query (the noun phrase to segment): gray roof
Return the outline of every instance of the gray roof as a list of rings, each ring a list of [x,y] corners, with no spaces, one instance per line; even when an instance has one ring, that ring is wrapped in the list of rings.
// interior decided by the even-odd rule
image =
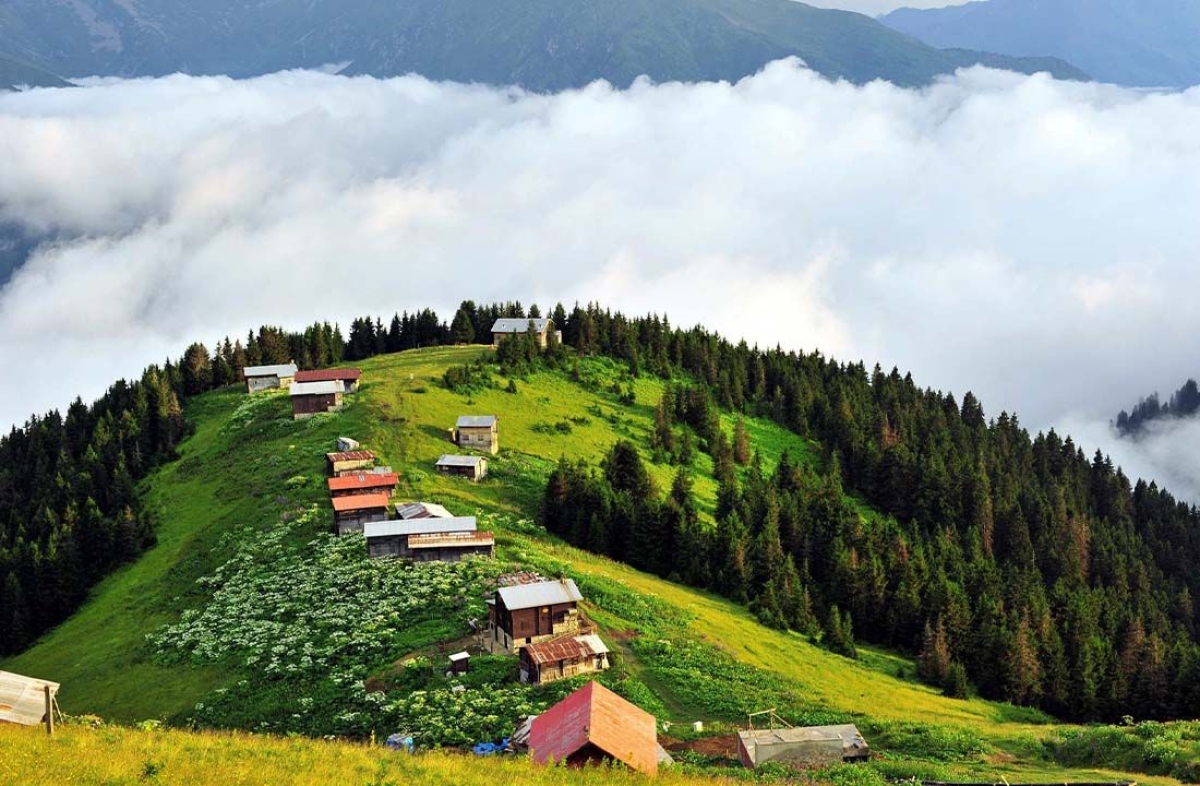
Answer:
[[[278,365],[248,366],[243,369],[243,373],[245,377],[277,376],[280,377],[293,377],[297,371],[297,366],[293,363]]]
[[[396,512],[399,517],[404,520],[423,518],[453,518],[454,516],[443,506],[435,503],[417,502],[411,502],[396,505]]]
[[[493,333],[523,333],[527,331],[531,321],[534,325],[535,331],[539,333],[547,329],[547,327],[552,325],[552,321],[548,318],[501,318],[496,320],[491,331]]]
[[[522,609],[581,601],[583,597],[572,579],[567,579],[560,581],[552,581],[499,588],[496,592],[497,596],[502,599],[506,608],[510,610]]]
[[[867,748],[867,744],[855,724],[752,730],[739,731],[738,734],[744,742],[752,742],[758,746],[767,746],[775,744],[786,744],[840,740],[845,748]]]
[[[456,427],[461,428],[486,428],[494,425],[498,422],[498,417],[494,415],[490,415],[476,416],[466,415],[457,417]]]
[[[444,455],[436,462],[436,466],[447,466],[474,467],[486,460],[482,457],[477,456],[455,455]]]
[[[340,383],[333,381],[319,381],[321,382],[293,383],[289,389],[289,395],[293,397],[308,395],[322,395],[335,394],[342,391],[343,387]]]
[[[364,536],[368,539],[379,537],[401,536],[455,532],[473,532],[478,529],[475,516],[468,517],[438,518],[368,522],[364,524]]]

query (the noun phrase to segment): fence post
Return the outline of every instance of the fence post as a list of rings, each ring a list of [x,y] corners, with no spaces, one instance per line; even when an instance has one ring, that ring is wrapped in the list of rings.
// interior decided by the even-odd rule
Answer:
[[[54,731],[53,702],[52,693],[52,688],[48,685],[44,685],[45,703],[45,719],[47,734],[53,737]]]

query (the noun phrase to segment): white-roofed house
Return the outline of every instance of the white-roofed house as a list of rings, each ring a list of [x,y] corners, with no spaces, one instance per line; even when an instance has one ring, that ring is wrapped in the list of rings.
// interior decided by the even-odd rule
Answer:
[[[301,419],[311,417],[315,415],[339,410],[343,405],[343,386],[337,381],[319,381],[317,382],[294,382],[290,385],[289,394],[293,409],[293,419]]]
[[[574,581],[569,578],[556,581],[550,581],[497,588],[493,598],[488,599],[489,616],[488,643],[493,652],[515,652],[527,645],[581,633],[581,625],[578,604],[583,598]]]
[[[406,520],[433,518],[454,518],[452,514],[443,506],[439,504],[426,502],[406,502],[397,504],[395,509],[398,518]]]
[[[488,466],[487,460],[480,456],[444,455],[436,463],[435,467],[439,473],[465,477],[476,482],[487,476]]]
[[[493,346],[498,347],[503,338],[527,334],[532,329],[541,348],[546,348],[550,335],[554,334],[561,341],[561,336],[556,332],[553,321],[548,318],[499,318],[492,326]]]
[[[291,387],[298,369],[295,363],[254,366],[245,367],[242,372],[246,383],[248,393],[254,393],[266,390]]]
[[[454,440],[460,449],[471,450],[488,453],[495,455],[498,451],[498,417],[494,415],[467,415],[457,417]]]

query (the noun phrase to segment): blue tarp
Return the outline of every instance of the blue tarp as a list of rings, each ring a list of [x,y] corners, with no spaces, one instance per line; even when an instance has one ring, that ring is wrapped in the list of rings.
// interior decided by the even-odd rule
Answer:
[[[410,753],[414,750],[414,741],[412,735],[393,734],[386,739],[385,746],[391,749],[398,750],[403,750]]]
[[[488,742],[481,742],[476,744],[473,749],[474,754],[478,756],[485,756],[503,753],[508,746],[509,738],[504,738],[499,744]]]

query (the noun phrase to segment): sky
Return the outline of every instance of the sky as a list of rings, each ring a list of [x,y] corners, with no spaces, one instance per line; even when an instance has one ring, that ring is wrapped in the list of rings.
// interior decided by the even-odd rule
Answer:
[[[43,244],[0,292],[0,354],[9,373],[0,387],[0,425],[101,393],[108,384],[201,340],[210,343],[266,322],[291,326],[432,306],[448,320],[459,301],[599,302],[630,313],[667,312],[676,324],[703,324],[733,337],[911,371],[919,384],[979,396],[989,417],[1007,409],[1031,429],[1067,428],[1088,451],[1103,446],[1134,474],[1172,479],[1171,487],[1200,501],[1200,471],[1184,432],[1168,428],[1152,443],[1117,443],[1107,422],[1146,393],[1171,391],[1200,371],[1200,264],[1200,135],[1200,90],[1156,95],[974,68],[920,90],[829,82],[794,61],[781,61],[736,84],[636,84],[623,92],[602,84],[554,95],[432,82],[416,77],[383,80],[291,71],[245,81],[205,77],[93,81],[84,89],[0,94],[0,219],[56,239]]]
[[[939,8],[954,5],[961,5],[969,0],[801,0],[807,4],[824,8],[832,8],[853,11],[873,16],[884,14],[901,7],[922,8]]]

